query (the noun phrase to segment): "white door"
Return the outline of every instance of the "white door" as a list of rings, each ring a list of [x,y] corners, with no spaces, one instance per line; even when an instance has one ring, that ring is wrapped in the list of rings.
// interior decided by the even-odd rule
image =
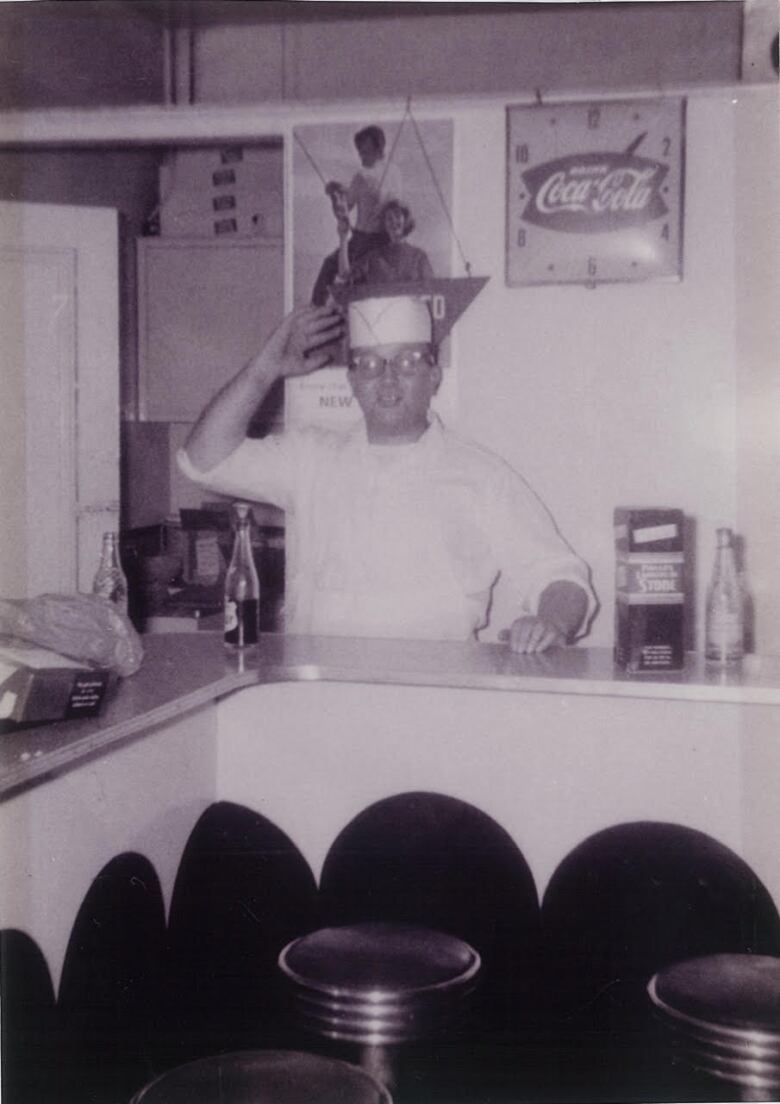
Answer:
[[[102,531],[119,527],[119,503],[118,213],[111,209],[0,202],[0,597],[28,597],[44,592],[88,591],[95,571]]]

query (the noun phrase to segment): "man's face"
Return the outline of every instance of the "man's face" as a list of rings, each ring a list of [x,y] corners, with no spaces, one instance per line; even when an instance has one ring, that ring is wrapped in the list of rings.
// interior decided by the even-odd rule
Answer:
[[[427,429],[430,403],[441,382],[441,370],[434,360],[430,346],[426,344],[388,344],[351,351],[349,377],[353,393],[364,415],[369,441],[373,443],[409,443],[417,440]]]
[[[357,149],[360,160],[364,168],[372,168],[380,158],[382,154],[381,149],[370,139],[363,139],[357,143]]]

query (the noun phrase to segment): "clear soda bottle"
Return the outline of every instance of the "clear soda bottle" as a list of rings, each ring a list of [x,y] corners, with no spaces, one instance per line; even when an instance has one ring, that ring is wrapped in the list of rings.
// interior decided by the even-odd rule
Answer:
[[[103,533],[101,557],[93,582],[92,592],[113,602],[123,613],[127,614],[128,608],[128,582],[120,560],[118,535],[114,530]]]
[[[706,599],[705,656],[708,661],[721,664],[735,663],[742,659],[744,652],[744,590],[737,568],[732,530],[728,528],[717,528],[717,542],[713,572]]]
[[[252,552],[250,524],[251,514],[248,504],[239,502],[234,504],[236,522],[233,551],[225,578],[224,597],[224,640],[226,648],[231,651],[242,651],[257,645],[259,636],[259,618],[260,592],[259,579]]]

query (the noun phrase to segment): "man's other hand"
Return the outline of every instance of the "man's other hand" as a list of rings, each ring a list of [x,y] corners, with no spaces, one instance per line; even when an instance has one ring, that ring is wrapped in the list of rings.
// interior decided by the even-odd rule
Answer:
[[[560,628],[537,616],[527,615],[516,619],[509,629],[499,634],[499,639],[506,641],[513,652],[524,654],[530,654],[542,652],[555,645],[563,645],[567,643],[566,635]]]

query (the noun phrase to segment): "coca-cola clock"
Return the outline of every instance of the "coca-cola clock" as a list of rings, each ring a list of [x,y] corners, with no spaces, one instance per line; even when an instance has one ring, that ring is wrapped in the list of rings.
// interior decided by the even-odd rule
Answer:
[[[685,100],[681,96],[655,99],[615,100],[508,106],[507,111],[507,218],[506,282],[510,286],[570,283],[586,284],[681,278]]]

